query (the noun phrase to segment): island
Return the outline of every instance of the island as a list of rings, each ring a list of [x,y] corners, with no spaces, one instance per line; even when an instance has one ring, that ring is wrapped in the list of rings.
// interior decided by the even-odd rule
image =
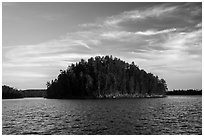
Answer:
[[[141,69],[133,62],[130,64],[118,58],[114,57],[110,56],[98,56],[89,58],[87,62],[82,58],[81,61],[75,64],[71,64],[66,70],[60,70],[60,74],[58,75],[56,79],[47,82],[46,98],[65,99],[72,99],[95,98],[123,98],[146,97],[165,97],[166,92],[168,88],[165,80],[158,77]]]

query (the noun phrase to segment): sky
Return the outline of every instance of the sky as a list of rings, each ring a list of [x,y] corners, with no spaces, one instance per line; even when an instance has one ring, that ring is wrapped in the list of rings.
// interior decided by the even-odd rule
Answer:
[[[148,2],[142,3],[135,2],[131,3],[73,3],[67,2],[53,3],[47,2],[43,3],[3,2],[2,8],[2,83],[19,89],[38,88],[46,88],[46,83],[57,77],[61,70],[64,70],[73,63],[79,62],[82,58],[86,60],[91,57],[107,55],[112,55],[125,61],[131,63],[133,60],[139,68],[158,76],[166,80],[169,90],[176,89],[187,89],[191,88],[198,89],[202,89],[202,3],[152,3]]]

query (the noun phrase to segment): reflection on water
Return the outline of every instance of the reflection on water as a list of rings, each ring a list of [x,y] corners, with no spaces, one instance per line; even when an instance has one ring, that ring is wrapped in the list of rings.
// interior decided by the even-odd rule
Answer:
[[[2,134],[137,134],[189,134],[202,134],[202,96],[170,96],[166,98],[123,99],[95,100],[71,100],[39,99],[25,99],[3,100],[2,117]]]

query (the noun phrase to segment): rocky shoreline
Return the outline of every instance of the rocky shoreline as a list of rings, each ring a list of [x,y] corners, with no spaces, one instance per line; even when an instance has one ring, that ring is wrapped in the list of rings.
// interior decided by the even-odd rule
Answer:
[[[82,96],[84,97],[80,96],[82,97],[76,96],[78,97],[73,96],[68,98],[64,97],[66,98],[53,98],[54,99],[123,99],[127,98],[125,99],[131,98],[129,99],[134,98],[163,98],[167,96],[165,95],[155,95],[157,94],[152,95],[144,94],[146,95],[140,94],[108,94],[106,95],[105,95],[101,96],[103,95],[93,96]],[[46,97],[44,98],[52,99],[52,98]]]
[[[101,99],[110,99],[108,98],[112,99],[125,98],[159,98],[166,97],[166,95],[152,95],[144,94],[146,95],[140,94],[108,94],[110,95],[100,96],[96,97],[96,98]]]

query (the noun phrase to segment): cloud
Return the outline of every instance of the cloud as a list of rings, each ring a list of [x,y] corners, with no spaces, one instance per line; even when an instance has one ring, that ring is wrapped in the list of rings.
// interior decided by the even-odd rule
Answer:
[[[136,22],[143,21],[149,18],[157,18],[164,17],[169,14],[174,12],[177,11],[177,6],[167,6],[166,4],[162,4],[162,5],[152,7],[144,9],[145,10],[137,9],[129,11],[125,11],[117,15],[110,16],[100,20],[101,21],[97,21],[94,23],[87,23],[78,25],[79,27],[84,28],[98,28],[115,29],[120,29],[120,28],[123,23],[130,22]]]
[[[148,30],[144,32],[139,31],[137,32],[136,33],[136,34],[147,35],[155,35],[159,34],[172,32],[176,31],[176,28],[171,28],[173,29],[168,29],[159,31],[153,30]]]
[[[83,46],[89,49],[91,48],[84,42],[79,40],[78,40],[76,41],[75,42],[75,43]]]
[[[101,36],[102,38],[107,39],[116,39],[121,40],[121,39],[129,37],[134,36],[134,33],[129,32],[125,31],[110,31],[108,32],[102,33]]]
[[[6,77],[11,76],[25,78],[43,78],[48,76],[44,74],[42,74],[31,72],[21,72],[17,73],[15,72],[11,72],[9,73],[4,73],[2,74]]]
[[[195,26],[198,28],[202,27],[202,23],[199,23]]]
[[[157,6],[145,9],[146,10],[138,10],[126,11],[120,14],[115,16],[109,17],[105,20],[104,24],[108,26],[116,26],[123,22],[132,21],[143,20],[150,17],[158,17],[175,11],[177,7],[178,6],[173,6],[167,7],[164,5],[160,5],[162,6]]]
[[[133,32],[138,31],[144,32],[146,30],[156,29],[158,31],[172,28],[176,28],[178,27],[180,28],[185,27],[189,28],[190,27],[201,20],[202,14],[202,8],[200,3],[177,3],[179,4],[171,3],[167,3],[163,4],[159,4],[155,6],[151,7],[143,8],[138,8],[133,10],[127,11],[125,11],[119,14],[104,18],[93,23],[82,24],[78,26],[84,26],[81,28],[92,29],[108,29],[112,31],[116,30],[114,29],[121,30],[128,29],[128,30]]]
[[[80,24],[77,26],[84,28],[95,28],[104,27],[100,24],[92,23],[88,23],[84,24]]]

